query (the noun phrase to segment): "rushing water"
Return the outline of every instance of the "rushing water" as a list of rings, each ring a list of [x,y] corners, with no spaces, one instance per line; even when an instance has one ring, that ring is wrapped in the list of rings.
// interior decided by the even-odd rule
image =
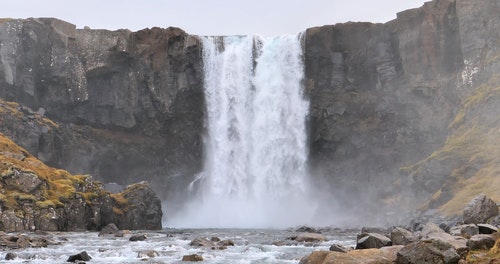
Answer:
[[[52,245],[45,248],[29,248],[21,250],[0,251],[0,263],[65,263],[69,256],[85,251],[93,258],[87,263],[187,263],[180,261],[184,255],[198,254],[204,258],[203,263],[235,264],[240,263],[250,264],[271,263],[275,264],[286,263],[298,263],[300,259],[315,250],[327,250],[331,244],[336,243],[352,247],[355,243],[355,235],[351,233],[340,232],[336,230],[327,230],[324,234],[329,241],[318,243],[300,243],[281,246],[272,245],[276,242],[291,242],[287,239],[297,233],[289,230],[249,229],[167,229],[157,232],[144,232],[136,231],[123,237],[99,237],[97,232],[73,232],[65,233],[55,232],[44,236],[56,242],[61,242],[61,245]],[[230,246],[223,250],[189,246],[190,242],[196,237],[228,239],[234,242],[235,246]],[[128,240],[131,234],[147,234],[148,238],[144,241],[132,242]],[[151,258],[139,256],[140,252],[154,250],[158,254]],[[8,261],[4,260],[7,252],[17,253],[18,258]]]
[[[167,223],[169,226],[196,227],[284,227],[307,223],[315,208],[313,203],[307,199],[308,189],[306,173],[307,148],[305,123],[308,110],[308,103],[302,95],[302,84],[304,73],[300,36],[292,35],[269,38],[253,36],[203,37],[204,85],[207,108],[207,136],[205,142],[205,164],[204,170],[193,184],[192,191],[196,196],[181,214],[174,215],[172,220]]]

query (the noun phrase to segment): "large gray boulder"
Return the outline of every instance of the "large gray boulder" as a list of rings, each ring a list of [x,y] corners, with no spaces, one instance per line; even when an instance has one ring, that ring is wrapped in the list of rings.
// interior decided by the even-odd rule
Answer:
[[[463,213],[463,217],[464,223],[468,224],[473,223],[475,224],[486,223],[488,219],[496,216],[500,213],[497,205],[495,202],[485,195],[479,195],[471,200],[464,209]]]
[[[412,243],[402,248],[397,254],[396,264],[413,264],[417,263],[436,264],[457,264],[461,257],[460,256],[455,249],[451,244],[441,240],[433,239],[428,240],[422,240],[416,243]]]
[[[357,242],[356,249],[365,249],[376,248],[380,248],[388,246],[391,246],[391,240],[387,237],[381,234],[375,233],[362,233],[358,238]]]
[[[396,227],[391,232],[391,237],[392,245],[406,245],[410,243],[414,242],[418,240],[416,236],[411,232],[407,230],[402,228]]]
[[[433,240],[441,242],[445,244],[450,244],[453,248],[460,256],[460,257],[464,259],[468,252],[467,241],[468,240],[461,236],[454,236],[447,233],[434,223],[427,223],[424,227],[421,233],[421,241],[433,241]]]
[[[493,235],[483,234],[473,235],[468,241],[467,244],[469,248],[469,250],[488,250],[493,247],[495,243],[495,239]]]

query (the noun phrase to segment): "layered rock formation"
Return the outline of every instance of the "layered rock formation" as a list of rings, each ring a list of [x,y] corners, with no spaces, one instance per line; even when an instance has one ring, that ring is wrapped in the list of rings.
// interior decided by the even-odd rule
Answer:
[[[497,150],[486,146],[497,144],[498,119],[496,102],[498,81],[498,31],[500,8],[496,0],[434,0],[419,8],[398,13],[397,19],[384,24],[348,23],[308,29],[304,37],[305,85],[310,102],[310,161],[311,173],[321,189],[334,195],[333,200],[344,201],[347,208],[361,208],[364,203],[378,212],[385,206],[389,209],[396,204],[416,206],[434,196],[427,207],[437,208],[450,201],[457,201],[457,208],[477,194],[479,187],[459,197],[454,195],[464,189],[468,179],[488,183],[495,179]],[[53,129],[25,120],[5,116],[0,130],[48,164],[66,169],[73,173],[90,173],[97,179],[124,185],[140,180],[149,180],[167,202],[183,198],[185,188],[202,166],[204,115],[203,83],[201,45],[197,38],[175,28],[142,30],[137,32],[76,29],[74,25],[56,19],[42,18],[21,20],[2,20],[0,24],[0,97],[23,104],[23,111],[30,115],[36,112],[58,122],[59,126]]]
[[[63,231],[88,230],[97,230],[110,223],[115,223],[122,229],[161,229],[162,210],[160,201],[148,184],[142,183],[129,186],[122,193],[112,194],[105,191],[100,183],[94,181],[90,175],[72,175],[66,171],[49,167],[25,150],[0,133],[0,230],[9,232],[30,230]],[[36,114],[26,116],[20,111],[21,107],[14,103],[6,103],[0,100],[0,121],[9,123],[8,118],[16,118],[27,121],[26,127],[32,127],[34,132],[40,126],[46,135],[57,128],[57,124]]]
[[[494,93],[498,81],[494,76],[498,72],[497,59],[498,33],[495,27],[500,19],[498,2],[492,1],[439,0],[425,3],[423,7],[399,13],[396,19],[385,24],[351,23],[307,29],[305,42],[307,87],[311,98],[311,156],[315,169],[330,183],[330,187],[354,206],[376,198],[376,210],[380,210],[380,206],[402,202],[416,206],[436,193],[431,208],[436,208],[447,202],[465,184],[455,185],[458,181],[474,176],[487,163],[489,171],[498,154],[488,150],[498,142],[493,133],[498,127],[498,122]],[[485,184],[461,199],[455,208],[460,208],[478,192],[495,193],[486,186],[495,178],[483,179]],[[474,117],[468,113],[473,109],[477,113]]]
[[[27,131],[13,122],[2,125],[2,132],[11,137],[50,165],[67,169],[73,173],[90,173],[98,179],[125,185],[139,180],[148,180],[156,186],[176,186],[201,168],[201,139],[203,124],[203,100],[200,46],[197,39],[176,28],[163,29],[155,28],[133,33],[129,31],[77,30],[74,25],[56,19],[42,18],[36,19],[2,21],[0,25],[0,54],[2,65],[0,73],[0,97],[10,101],[15,101],[48,117],[59,122],[60,126],[55,133],[48,134],[38,129]]]

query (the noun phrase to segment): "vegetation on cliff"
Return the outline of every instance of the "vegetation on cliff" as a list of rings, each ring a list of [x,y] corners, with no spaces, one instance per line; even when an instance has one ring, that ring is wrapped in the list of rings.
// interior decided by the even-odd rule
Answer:
[[[160,201],[145,183],[131,185],[123,193],[111,194],[103,189],[102,184],[92,180],[91,175],[72,175],[68,171],[48,166],[0,132],[0,230],[9,231],[36,230],[75,230],[98,229],[111,222],[116,222],[121,228],[138,229],[156,229],[161,228],[161,210]],[[16,103],[0,101],[0,122],[4,122],[6,118],[15,118],[21,122],[25,121],[37,123],[55,129],[59,126],[55,122],[32,112],[28,118],[22,110],[22,107]],[[142,211],[153,208],[147,220],[139,219]]]

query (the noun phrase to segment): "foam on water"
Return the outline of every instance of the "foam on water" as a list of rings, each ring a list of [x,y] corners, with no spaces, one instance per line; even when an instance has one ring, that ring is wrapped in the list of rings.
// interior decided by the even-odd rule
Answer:
[[[205,162],[203,171],[192,184],[193,200],[185,206],[185,210],[170,216],[166,225],[176,227],[282,227],[308,223],[315,209],[314,203],[309,201],[306,164],[307,158],[306,118],[309,106],[303,95],[302,83],[304,74],[300,36],[292,35],[270,38],[264,38],[255,36],[203,37],[204,85],[207,110],[207,136],[205,142]]]
[[[52,245],[45,248],[32,248],[10,251],[17,254],[18,258],[8,261],[4,261],[7,251],[0,252],[0,263],[65,263],[69,256],[85,250],[92,258],[91,263],[186,263],[181,261],[183,255],[198,254],[203,256],[205,263],[213,264],[232,263],[247,263],[251,264],[268,263],[282,264],[287,263],[297,263],[304,256],[315,250],[327,250],[332,243],[338,243],[348,246],[355,245],[355,234],[325,234],[329,241],[316,244],[314,248],[301,244],[285,246],[275,246],[271,243],[278,241],[286,241],[286,238],[292,236],[293,232],[282,230],[225,230],[205,229],[176,230],[170,229],[165,231],[143,233],[139,232],[133,232],[147,235],[148,239],[144,241],[130,242],[128,234],[124,237],[99,237],[97,232],[89,232],[49,233],[50,240],[60,241],[62,245]],[[188,244],[196,237],[203,237],[210,238],[215,236],[223,240],[228,239],[233,240],[236,246],[230,246],[223,250],[216,250],[208,248],[193,247]],[[140,259],[137,252],[153,250],[157,252],[157,257]]]

